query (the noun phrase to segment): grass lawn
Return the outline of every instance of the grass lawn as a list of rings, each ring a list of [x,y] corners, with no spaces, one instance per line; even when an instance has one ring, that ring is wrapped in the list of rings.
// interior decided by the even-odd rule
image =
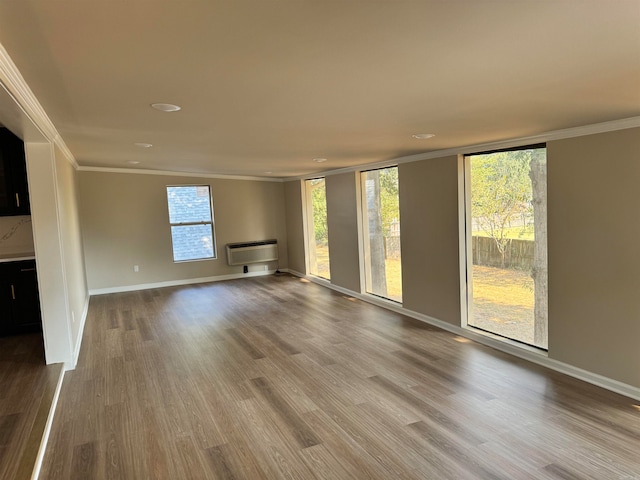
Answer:
[[[385,271],[387,282],[387,296],[393,300],[400,302],[402,299],[401,272],[401,263],[399,259],[388,258],[385,263]],[[313,274],[326,279],[330,279],[330,273],[329,262],[330,254],[326,245],[318,245],[316,249],[317,272],[312,272]]]
[[[534,333],[534,298],[533,281],[529,274],[521,271],[479,266],[473,266],[473,293],[474,301],[473,318],[469,323],[474,326],[511,338],[533,345]],[[399,259],[386,259],[386,270],[388,290],[388,296],[394,300],[402,301],[401,267]]]
[[[529,274],[521,271],[473,265],[473,307],[472,318],[468,319],[470,325],[533,345],[534,335],[534,296],[533,281]]]
[[[533,344],[534,336],[534,286],[533,281],[529,274],[521,271],[474,265],[473,270],[473,309],[472,316],[469,320],[470,325],[529,344]],[[402,301],[401,259],[387,258],[386,263],[387,295],[390,299],[400,302]],[[329,279],[329,253],[326,246],[322,246],[317,249],[317,258],[318,276]]]
[[[326,279],[330,279],[329,251],[327,245],[317,245],[316,250],[317,272],[313,272],[313,265],[311,268],[313,274]]]
[[[400,302],[402,301],[402,287],[401,264],[400,259],[391,258],[387,258],[385,262],[385,271],[387,283],[387,294],[390,299]]]

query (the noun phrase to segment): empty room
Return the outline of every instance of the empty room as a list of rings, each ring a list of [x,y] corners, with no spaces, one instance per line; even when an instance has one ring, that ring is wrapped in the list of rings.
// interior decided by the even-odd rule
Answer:
[[[593,1],[547,0],[364,0],[342,1],[266,0],[0,0],[0,479],[356,479],[640,480],[640,197],[640,0]]]

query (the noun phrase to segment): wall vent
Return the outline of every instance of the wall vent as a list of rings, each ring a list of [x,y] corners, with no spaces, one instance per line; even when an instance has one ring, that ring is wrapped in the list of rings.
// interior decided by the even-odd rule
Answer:
[[[229,265],[245,265],[253,263],[260,263],[278,260],[278,247],[276,238],[271,240],[244,242],[234,243],[226,245],[227,257]]]

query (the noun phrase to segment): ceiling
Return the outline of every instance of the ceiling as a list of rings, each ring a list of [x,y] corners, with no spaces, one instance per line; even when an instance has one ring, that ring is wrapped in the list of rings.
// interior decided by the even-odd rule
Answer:
[[[0,40],[81,166],[136,168],[220,174],[285,177],[384,161],[425,152],[535,135],[555,130],[640,116],[640,0],[591,1],[553,0],[460,1],[256,0],[0,0]],[[180,112],[162,113],[149,107],[154,101],[181,105]],[[415,133],[434,133],[436,137],[426,140],[411,138]],[[152,148],[136,148],[135,142],[152,143]],[[325,163],[313,163],[316,157],[328,158]]]

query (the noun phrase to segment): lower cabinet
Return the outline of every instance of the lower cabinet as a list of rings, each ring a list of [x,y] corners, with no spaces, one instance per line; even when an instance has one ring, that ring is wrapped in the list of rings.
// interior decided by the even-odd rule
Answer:
[[[42,326],[39,297],[36,271],[35,260],[25,260],[12,262],[0,263],[0,335],[6,335],[42,331]]]

